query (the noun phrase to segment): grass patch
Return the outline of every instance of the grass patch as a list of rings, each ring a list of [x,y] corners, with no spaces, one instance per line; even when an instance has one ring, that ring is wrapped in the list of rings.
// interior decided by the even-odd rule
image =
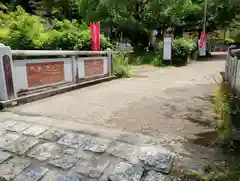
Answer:
[[[219,133],[219,137],[221,141],[225,144],[225,143],[229,143],[232,139],[232,116],[231,118],[232,112],[232,106],[233,96],[231,91],[231,87],[227,84],[223,82],[221,82],[216,88],[214,91],[214,100],[213,98],[214,106],[214,110],[216,114],[216,117],[218,121],[218,125],[217,128]]]
[[[148,64],[151,65],[159,67],[165,67],[165,63],[164,65],[163,60],[161,53],[157,52],[156,53],[152,52],[144,52],[140,53],[134,53],[130,54],[128,58],[129,60],[129,64],[138,65]]]
[[[185,181],[240,181],[240,167],[236,167],[234,168],[230,168],[228,172],[227,170],[226,173],[221,172],[217,173],[214,173],[212,172],[207,175],[203,176],[197,173],[191,173],[184,176],[182,180]]]
[[[128,57],[123,56],[119,54],[115,54],[117,55],[114,55],[113,60],[113,74],[119,78],[124,77],[131,77],[132,75],[131,67],[128,63]]]

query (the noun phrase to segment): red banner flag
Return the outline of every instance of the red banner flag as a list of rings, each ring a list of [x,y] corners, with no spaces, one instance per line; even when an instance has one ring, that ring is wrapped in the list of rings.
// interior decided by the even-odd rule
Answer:
[[[200,48],[202,48],[206,40],[206,32],[202,32],[201,34],[200,43]]]
[[[92,50],[96,50],[94,51],[100,50],[100,24],[90,24],[91,35],[92,45]]]

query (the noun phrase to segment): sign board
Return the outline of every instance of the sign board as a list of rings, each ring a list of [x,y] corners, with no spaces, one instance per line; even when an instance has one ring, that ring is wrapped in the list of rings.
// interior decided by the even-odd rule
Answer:
[[[84,60],[85,76],[85,77],[89,77],[98,75],[102,75],[104,72],[104,61],[102,60]]]
[[[28,86],[29,88],[37,86],[45,85],[59,82],[64,81],[64,62],[45,62],[43,63],[32,63],[26,64],[27,74]]]
[[[198,40],[198,46],[199,56],[206,56],[206,41],[203,43],[202,48],[200,46],[201,40]]]
[[[171,60],[172,54],[172,37],[164,37],[163,48],[163,59],[166,60]]]

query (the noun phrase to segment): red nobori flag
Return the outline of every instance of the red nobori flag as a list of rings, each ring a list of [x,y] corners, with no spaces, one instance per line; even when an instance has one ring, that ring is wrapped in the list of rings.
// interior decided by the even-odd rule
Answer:
[[[91,35],[92,45],[92,50],[96,50],[94,51],[100,50],[100,24],[90,24]]]
[[[200,48],[202,48],[206,40],[206,32],[202,32],[201,34],[200,43]]]

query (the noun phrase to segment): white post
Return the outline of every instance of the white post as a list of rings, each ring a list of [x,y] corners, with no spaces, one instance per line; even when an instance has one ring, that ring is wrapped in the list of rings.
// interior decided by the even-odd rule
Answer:
[[[110,76],[112,75],[113,67],[113,51],[109,48],[107,48],[108,63],[108,72]]]
[[[14,79],[13,66],[11,48],[6,46],[2,44],[0,46],[0,100],[3,101],[11,100],[17,97],[15,88],[14,87]]]
[[[76,77],[77,73],[77,67],[75,66],[77,66],[76,62],[77,56],[72,56],[72,80],[75,84],[77,82],[76,78],[77,79]]]

